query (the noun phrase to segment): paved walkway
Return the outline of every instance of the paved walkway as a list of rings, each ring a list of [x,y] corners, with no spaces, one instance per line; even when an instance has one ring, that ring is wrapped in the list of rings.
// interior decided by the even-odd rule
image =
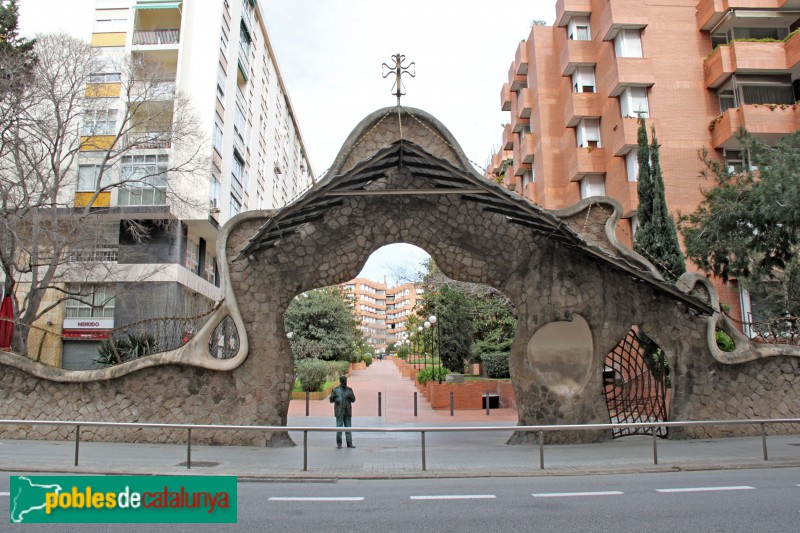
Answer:
[[[258,447],[193,445],[191,453],[193,469],[186,469],[187,449],[185,444],[167,445],[82,442],[80,448],[80,466],[74,467],[75,452],[74,441],[0,441],[0,470],[12,472],[55,472],[89,474],[235,475],[243,478],[274,479],[531,476],[743,468],[800,467],[800,435],[771,436],[767,438],[769,461],[763,461],[761,437],[682,441],[658,440],[658,465],[653,462],[653,437],[636,436],[594,444],[568,445],[547,445],[544,449],[544,469],[540,469],[539,446],[509,446],[505,444],[516,423],[516,414],[510,410],[492,410],[488,418],[483,411],[461,411],[451,418],[448,411],[433,411],[420,395],[418,418],[413,417],[413,383],[401,377],[393,362],[384,360],[363,371],[355,371],[349,380],[357,395],[353,422],[358,427],[390,427],[395,428],[496,426],[502,429],[490,432],[426,432],[426,471],[422,470],[421,438],[419,432],[370,433],[354,431],[353,439],[356,449],[336,449],[332,432],[308,432],[308,470],[304,471],[303,432],[289,432],[297,447],[273,449]],[[294,427],[333,427],[332,405],[326,400],[311,402],[311,416],[305,417],[305,401],[292,402],[288,424]],[[377,417],[377,394],[379,390],[386,401],[382,417]]]
[[[412,423],[423,425],[433,425],[441,423],[481,422],[487,425],[500,421],[517,423],[517,413],[515,409],[492,409],[488,417],[485,410],[457,410],[452,417],[449,410],[434,410],[422,394],[418,394],[417,418],[414,416],[413,401],[417,388],[411,380],[402,376],[397,367],[391,360],[385,359],[376,361],[364,370],[353,371],[348,379],[348,386],[354,389],[357,401],[353,405],[353,423],[358,424],[363,417],[378,417],[378,393],[381,393],[382,409],[380,425],[394,425]],[[327,398],[322,400],[309,401],[309,416],[330,417],[330,424],[335,425],[332,405]],[[289,417],[305,417],[305,400],[294,400],[290,402]]]

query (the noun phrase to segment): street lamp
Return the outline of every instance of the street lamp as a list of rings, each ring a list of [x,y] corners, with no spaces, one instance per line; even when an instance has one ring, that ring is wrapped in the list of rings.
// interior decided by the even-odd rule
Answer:
[[[427,320],[436,328],[436,353],[438,353],[439,359],[438,384],[442,384],[442,380],[441,373],[442,375],[441,346],[441,342],[440,327],[437,323],[437,318],[435,315],[431,315]],[[432,336],[431,340],[432,346],[434,341],[434,340]]]
[[[424,323],[424,328],[426,329],[430,329],[432,324],[428,319]],[[425,369],[427,366],[427,357],[425,357],[424,361]],[[432,338],[431,336],[431,352],[433,348]]]
[[[418,370],[418,366],[420,354],[420,344],[422,341],[422,333],[424,328],[422,326],[418,326],[417,331],[417,351],[416,366]]]

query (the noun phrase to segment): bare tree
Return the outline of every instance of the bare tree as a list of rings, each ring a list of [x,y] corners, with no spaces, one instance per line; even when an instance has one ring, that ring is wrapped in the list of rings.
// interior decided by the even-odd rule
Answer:
[[[204,133],[188,99],[175,90],[174,79],[158,65],[148,62],[143,56],[109,57],[84,42],[62,34],[39,36],[35,46],[36,61],[31,78],[17,98],[4,99],[0,161],[0,264],[5,294],[14,293],[14,318],[20,323],[28,326],[70,297],[91,304],[84,290],[71,292],[67,283],[90,279],[101,281],[104,273],[102,264],[91,264],[92,253],[80,253],[103,243],[103,219],[108,216],[108,193],[115,191],[121,205],[169,205],[173,220],[207,209],[206,180],[209,164]],[[132,235],[146,239],[146,226],[128,220]],[[133,164],[145,158],[154,164]],[[16,343],[24,342],[24,335],[16,335]]]

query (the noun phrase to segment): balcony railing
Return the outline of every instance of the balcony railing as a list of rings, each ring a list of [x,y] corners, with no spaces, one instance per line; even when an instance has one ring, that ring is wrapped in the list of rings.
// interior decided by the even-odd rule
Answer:
[[[137,99],[149,101],[170,100],[174,98],[176,85],[174,80],[155,81],[144,83],[135,83],[131,89],[131,97]]]
[[[174,29],[148,30],[140,30],[134,31],[133,38],[133,45],[154,45],[175,44],[179,43],[180,28]]]
[[[171,148],[172,133],[168,131],[161,132],[131,132],[124,136],[123,141],[124,146],[133,149],[167,149]]]
[[[118,259],[119,244],[99,244],[92,246],[73,249],[67,252],[66,257],[67,262],[113,263],[116,263]]]

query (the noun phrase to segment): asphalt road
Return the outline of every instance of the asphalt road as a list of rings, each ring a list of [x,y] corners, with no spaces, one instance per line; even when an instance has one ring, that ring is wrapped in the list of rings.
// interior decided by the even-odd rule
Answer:
[[[715,532],[783,532],[800,530],[800,468],[767,469],[610,475],[513,478],[350,480],[307,482],[240,481],[238,485],[239,512],[237,525],[68,525],[62,526],[0,525],[0,531],[155,531],[332,532],[336,531],[401,532],[427,531],[446,532],[538,531],[581,532],[607,531],[622,532],[659,532],[692,531]],[[0,479],[1,524],[7,524],[9,513],[9,477],[4,474]]]

